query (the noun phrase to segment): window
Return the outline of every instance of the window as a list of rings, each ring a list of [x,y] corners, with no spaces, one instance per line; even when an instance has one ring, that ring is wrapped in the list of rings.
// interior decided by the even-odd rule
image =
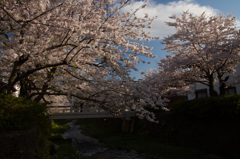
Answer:
[[[232,95],[236,94],[236,87],[229,87],[224,89],[224,94],[227,95]]]
[[[197,90],[195,91],[196,97],[197,98],[203,98],[208,97],[207,90],[208,89],[199,89],[201,90]]]

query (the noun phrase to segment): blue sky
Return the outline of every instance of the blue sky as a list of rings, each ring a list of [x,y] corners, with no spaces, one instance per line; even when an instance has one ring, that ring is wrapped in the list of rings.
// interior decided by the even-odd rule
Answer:
[[[157,69],[157,63],[160,59],[165,57],[167,53],[163,49],[164,46],[159,43],[161,43],[161,39],[165,37],[174,33],[175,32],[174,28],[169,27],[163,23],[170,20],[167,18],[173,14],[180,15],[184,11],[188,10],[190,12],[194,14],[199,15],[203,12],[210,15],[216,15],[221,13],[225,15],[230,14],[236,16],[237,20],[237,25],[240,29],[240,0],[148,0],[148,4],[146,8],[138,13],[140,17],[146,13],[147,13],[151,16],[157,16],[158,18],[154,21],[153,26],[151,30],[153,36],[157,36],[161,38],[158,40],[154,40],[150,42],[144,42],[148,46],[153,47],[152,53],[158,57],[152,59],[150,58],[140,57],[140,59],[146,61],[146,64],[140,63],[137,66],[139,72],[151,69]],[[126,8],[126,10],[135,8],[142,4],[144,0],[135,0],[130,6]],[[139,73],[134,71],[131,74],[132,77],[136,77],[137,80],[143,76]],[[151,64],[147,64],[147,62],[151,62]]]

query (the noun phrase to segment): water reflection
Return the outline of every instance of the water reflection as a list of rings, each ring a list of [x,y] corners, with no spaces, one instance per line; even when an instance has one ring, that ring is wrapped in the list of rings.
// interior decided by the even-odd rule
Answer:
[[[74,125],[74,121],[69,123],[68,124],[70,128],[70,129],[63,134],[63,138],[66,139],[72,139],[72,144],[73,148],[77,151],[79,151],[80,154],[84,156],[91,156],[98,153],[105,151],[109,148],[105,147],[98,142],[99,141],[95,139],[87,136],[82,135],[80,130],[79,129],[79,125]]]

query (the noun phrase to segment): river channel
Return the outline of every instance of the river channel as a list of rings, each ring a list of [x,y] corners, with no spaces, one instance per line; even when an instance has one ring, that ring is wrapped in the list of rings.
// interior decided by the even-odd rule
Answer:
[[[112,149],[107,147],[99,142],[98,140],[85,135],[81,134],[81,130],[79,130],[80,126],[74,124],[74,121],[73,121],[69,123],[68,124],[70,128],[63,134],[63,138],[66,139],[72,139],[72,145],[75,150],[79,152],[80,155],[87,159],[161,159],[154,157],[148,156],[144,154],[139,153],[133,150],[128,150]]]

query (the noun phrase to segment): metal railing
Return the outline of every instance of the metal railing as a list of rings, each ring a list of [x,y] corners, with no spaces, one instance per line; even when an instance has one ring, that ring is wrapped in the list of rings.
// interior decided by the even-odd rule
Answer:
[[[77,112],[75,113],[80,112],[94,112],[96,113],[101,112],[105,112],[104,110],[98,107],[84,107],[68,106],[47,106],[48,111],[50,114],[57,113],[72,113]]]
[[[68,119],[87,118],[128,118],[136,116],[136,112],[134,111],[126,111],[120,112],[116,114],[111,114],[108,112],[107,112],[100,108],[96,107],[82,107],[64,106],[47,106],[48,110],[51,119]]]

